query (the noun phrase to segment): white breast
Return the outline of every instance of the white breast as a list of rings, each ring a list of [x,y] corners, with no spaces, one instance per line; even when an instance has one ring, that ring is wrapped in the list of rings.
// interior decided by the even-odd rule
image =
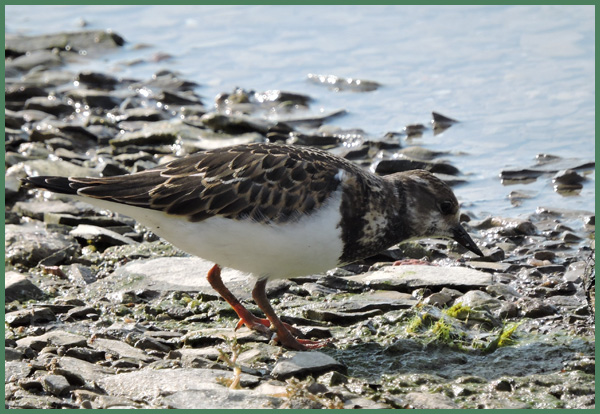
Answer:
[[[188,222],[182,217],[169,216],[162,212],[84,197],[75,197],[93,205],[132,217],[158,235],[186,252],[227,267],[261,276],[273,278],[286,278],[321,272],[337,267],[343,248],[341,237],[340,218],[341,191],[338,190],[319,210],[293,223],[267,225],[249,221],[237,221],[218,217],[214,217],[197,223]]]

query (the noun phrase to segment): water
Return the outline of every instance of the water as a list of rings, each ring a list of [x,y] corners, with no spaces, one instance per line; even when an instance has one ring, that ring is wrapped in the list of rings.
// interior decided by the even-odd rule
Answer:
[[[91,69],[142,79],[163,68],[179,71],[185,78],[202,84],[198,91],[208,103],[220,92],[231,92],[235,86],[257,90],[280,89],[307,94],[316,99],[311,109],[314,113],[345,109],[350,113],[330,123],[345,128],[361,128],[374,138],[412,123],[428,123],[432,110],[462,121],[440,135],[427,134],[411,143],[438,150],[453,151],[447,158],[468,177],[468,183],[456,188],[457,196],[472,215],[481,218],[490,215],[517,217],[533,213],[538,206],[595,211],[595,173],[590,173],[579,195],[567,197],[554,193],[550,179],[541,177],[535,183],[503,186],[498,176],[501,170],[534,166],[536,154],[545,153],[589,161],[595,161],[595,6],[175,6],[5,6],[6,33],[36,34],[79,29],[82,19],[89,29],[111,29],[129,41],[124,49],[93,62]],[[308,72],[374,80],[385,86],[370,93],[334,92],[305,81]],[[130,66],[123,64],[136,58],[147,59],[159,51],[171,54],[173,60]],[[514,190],[529,190],[536,196],[517,207],[511,205],[507,195]],[[149,44],[151,48],[136,48],[137,44]]]

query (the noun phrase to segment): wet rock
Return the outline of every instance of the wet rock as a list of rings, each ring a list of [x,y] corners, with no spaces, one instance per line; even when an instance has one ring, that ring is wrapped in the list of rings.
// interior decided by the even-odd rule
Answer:
[[[359,92],[369,92],[378,89],[381,85],[377,82],[365,80],[349,78],[344,78],[333,75],[326,75],[308,74],[307,79],[312,83],[324,85],[336,92],[346,91]]]
[[[152,338],[143,337],[134,344],[134,347],[148,351],[149,350],[153,350],[168,353],[171,349],[171,347],[160,341]]]
[[[59,117],[65,116],[70,114],[74,112],[75,108],[74,107],[63,102],[55,97],[33,97],[28,99],[25,103],[24,108],[27,110],[36,110]]]
[[[75,81],[81,84],[87,85],[89,87],[94,88],[98,88],[102,89],[111,90],[119,83],[118,79],[110,75],[97,72],[89,71],[83,71],[76,75]]]
[[[74,347],[68,349],[64,354],[64,356],[71,357],[89,362],[94,363],[105,360],[105,352],[101,351],[94,350],[86,347]]]
[[[94,382],[106,376],[114,375],[115,369],[103,366],[93,362],[88,361],[84,358],[79,358],[83,355],[79,352],[78,357],[66,356],[57,357],[54,363],[54,372],[64,376],[71,384],[79,386],[87,385],[91,387]],[[101,355],[92,350],[91,351],[92,359],[96,359]],[[87,348],[76,348],[79,349],[89,349]],[[102,360],[99,358],[98,362]]]
[[[502,284],[494,284],[486,287],[486,292],[492,296],[498,299],[503,300],[515,300],[522,296],[517,290],[512,287],[508,285]]]
[[[534,258],[538,260],[547,260],[551,261],[555,259],[556,257],[556,253],[552,251],[548,250],[541,250],[543,251],[538,251],[534,253]]]
[[[568,169],[560,171],[554,176],[552,180],[554,184],[555,191],[560,193],[573,191],[580,190],[583,186],[582,182],[586,179],[573,170]]]
[[[412,146],[398,150],[396,154],[400,154],[409,159],[417,160],[422,161],[430,161],[442,155],[450,153],[446,151],[436,151],[416,146]]]
[[[43,89],[39,87],[23,84],[7,84],[5,88],[5,98],[6,102],[19,102],[24,104],[25,101],[33,97],[45,97],[49,94]],[[19,106],[19,109],[22,109],[22,106]]]
[[[186,390],[204,390],[213,392],[228,389],[217,382],[218,378],[228,379],[233,377],[233,372],[222,370],[207,369],[181,368],[182,369],[160,370],[144,369],[137,371],[109,376],[97,380],[98,385],[110,395],[139,399],[152,400],[161,395],[171,395]],[[240,377],[240,384],[242,388],[252,387],[258,384],[260,378],[242,373]],[[195,400],[194,408],[207,408],[204,404],[208,400]]]
[[[174,144],[179,138],[197,139],[202,135],[202,131],[198,128],[186,125],[181,122],[161,121],[144,124],[143,128],[139,130],[131,132],[127,132],[120,134],[109,141],[111,146],[118,148],[129,146],[147,146],[170,145]]]
[[[340,312],[317,309],[308,309],[303,312],[303,315],[307,318],[319,321],[331,322],[337,325],[349,325],[359,321],[366,320],[383,313],[381,310],[375,309],[367,311],[357,312]]]
[[[99,317],[100,311],[90,306],[82,306],[78,307],[74,307],[68,311],[64,318],[65,321],[72,321],[77,320],[88,319],[97,320]]]
[[[180,291],[185,292],[199,292],[217,298],[218,296],[206,279],[207,274],[214,264],[199,258],[185,257],[164,257],[155,259],[134,261],[121,267],[108,277],[102,280],[102,288],[107,288],[111,291],[118,291],[120,286],[127,286],[127,290],[139,290],[150,289],[160,292]],[[255,279],[246,273],[224,268],[221,273],[223,281],[236,296],[241,299],[249,298]]]
[[[516,170],[503,170],[500,174],[501,181],[504,185],[508,185],[516,183],[529,183],[534,181],[541,176],[555,174],[562,170],[584,170],[594,168],[596,162],[583,162],[577,159],[564,159],[560,157],[552,156],[542,156],[538,155],[537,159],[539,163],[531,168]],[[560,177],[564,175],[566,181],[572,179],[576,180],[576,177],[567,172],[558,174]]]
[[[88,345],[96,350],[104,352],[108,358],[118,359],[123,358],[128,358],[145,362],[153,361],[157,358],[148,355],[143,351],[118,340],[102,338],[97,338]]]
[[[88,204],[77,202],[68,203],[58,200],[47,200],[43,201],[16,202],[12,210],[24,216],[30,217],[36,220],[43,220],[46,213],[51,213],[77,215],[92,211]]]
[[[531,318],[542,318],[547,316],[554,315],[558,311],[556,307],[536,299],[522,298],[517,301],[517,305],[519,308],[523,316]]]
[[[419,409],[455,409],[460,407],[455,403],[446,395],[439,393],[434,394],[430,393],[414,392],[410,392],[404,396],[405,403],[412,408]]]
[[[492,277],[490,274],[462,267],[446,267],[411,265],[403,266],[388,266],[376,271],[354,276],[348,277],[348,279],[366,284],[374,289],[389,290],[395,290],[407,293],[411,292],[415,289],[427,287],[432,289],[446,287],[465,291],[484,287],[492,284]]]
[[[105,31],[81,31],[79,32],[68,32],[52,34],[32,36],[7,35],[5,41],[5,49],[13,53],[20,54],[24,54],[30,51],[60,49],[77,51],[98,48],[113,48],[118,46],[122,46],[125,42],[123,38],[116,33]]]
[[[353,295],[342,301],[337,301],[330,306],[341,312],[365,312],[373,310],[380,310],[385,311],[410,308],[415,305],[419,301],[410,295],[410,294],[387,290],[378,291],[377,290],[362,293],[357,295]]]
[[[118,122],[125,121],[138,121],[153,122],[160,121],[164,119],[163,113],[153,108],[131,108],[126,110],[114,120]]]
[[[79,166],[75,164],[62,160],[33,160],[24,162],[22,165],[27,176],[49,175],[66,176],[98,176],[99,173],[94,169]]]
[[[502,305],[502,301],[494,298],[490,295],[482,291],[476,290],[471,290],[465,294],[460,298],[457,299],[457,303],[461,303],[465,306],[469,307],[475,310],[485,309],[494,310],[499,309]]]
[[[310,375],[315,376],[332,371],[338,371],[344,374],[348,368],[331,357],[321,352],[314,351],[312,352],[289,352],[283,357],[278,360],[271,373],[274,378],[282,380],[293,377],[302,378]]]
[[[257,132],[263,134],[267,133],[269,125],[263,122],[261,123],[248,117],[236,116],[231,116],[214,113],[207,113],[200,118],[203,125],[214,130],[214,131],[223,132],[229,134],[241,134],[251,132]]]
[[[76,239],[81,240],[84,245],[92,244],[98,249],[102,251],[110,246],[116,246],[128,244],[133,245],[138,244],[135,241],[118,233],[102,227],[95,226],[84,224],[80,224],[75,229],[71,230],[69,234]]]
[[[36,67],[46,69],[48,69],[63,65],[63,60],[59,54],[51,51],[33,51],[31,53],[19,56],[7,61],[5,64],[8,69],[26,72]]]
[[[73,347],[86,347],[87,345],[86,338],[80,335],[73,334],[62,330],[53,330],[39,336],[31,337],[26,337],[18,340],[17,342],[19,346],[26,346],[38,351],[49,345],[68,348]]]
[[[448,125],[460,122],[456,120],[448,117],[436,112],[432,112],[432,123],[437,124],[444,125]]]
[[[42,382],[44,390],[50,394],[57,396],[64,394],[69,389],[70,385],[66,378],[60,375],[48,375],[42,378]]]
[[[442,308],[449,304],[453,299],[451,295],[447,293],[438,292],[430,295],[426,297],[423,301],[423,303],[437,307]]]
[[[79,264],[72,264],[67,271],[67,275],[70,281],[76,284],[81,286],[93,283],[97,280],[96,274],[89,267]]]
[[[68,102],[73,102],[73,104],[80,103],[86,106],[96,108],[100,108],[103,110],[112,110],[118,107],[124,99],[124,97],[110,92],[86,89],[73,89],[65,93],[65,96],[68,100]]]
[[[167,105],[202,105],[201,99],[192,91],[176,91],[164,90],[155,96],[155,98],[157,101]]]
[[[54,313],[49,308],[38,308],[34,309],[26,309],[10,312],[5,315],[5,321],[8,326],[13,327],[34,325],[54,321],[56,318]]]
[[[5,303],[11,302],[15,300],[24,301],[31,299],[39,298],[43,296],[43,292],[28,279],[27,279],[26,275],[13,271],[5,272]]]
[[[442,162],[431,162],[407,159],[392,159],[388,160],[382,160],[376,165],[375,172],[378,174],[385,175],[405,171],[417,169],[424,169],[433,173],[438,173],[450,175],[455,175],[459,174],[459,170],[455,167],[449,164]]]
[[[251,390],[230,390],[226,388],[211,390],[185,390],[179,391],[167,396],[163,399],[163,403],[169,408],[180,409],[239,409],[275,408],[281,406],[281,399],[276,397],[265,395],[261,395]]]

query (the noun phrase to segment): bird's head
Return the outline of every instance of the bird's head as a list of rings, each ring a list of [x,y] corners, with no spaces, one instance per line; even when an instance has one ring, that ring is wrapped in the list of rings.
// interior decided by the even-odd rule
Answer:
[[[385,177],[397,183],[399,193],[405,197],[407,221],[410,227],[410,233],[412,238],[440,237],[453,239],[469,250],[479,255],[484,255],[460,223],[459,216],[459,204],[454,194],[448,185],[428,171],[422,170],[410,170]]]

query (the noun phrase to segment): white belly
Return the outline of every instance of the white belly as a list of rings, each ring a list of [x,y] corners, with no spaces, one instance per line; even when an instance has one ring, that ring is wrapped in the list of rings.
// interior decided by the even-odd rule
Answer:
[[[184,251],[223,266],[269,278],[285,278],[306,275],[325,271],[336,267],[343,248],[341,236],[339,209],[341,201],[341,192],[337,192],[316,212],[293,223],[274,225],[268,225],[247,221],[236,221],[219,217],[215,217],[196,223],[189,222],[181,217],[169,216],[162,212],[84,197],[75,197],[93,205],[132,217],[158,235]]]

